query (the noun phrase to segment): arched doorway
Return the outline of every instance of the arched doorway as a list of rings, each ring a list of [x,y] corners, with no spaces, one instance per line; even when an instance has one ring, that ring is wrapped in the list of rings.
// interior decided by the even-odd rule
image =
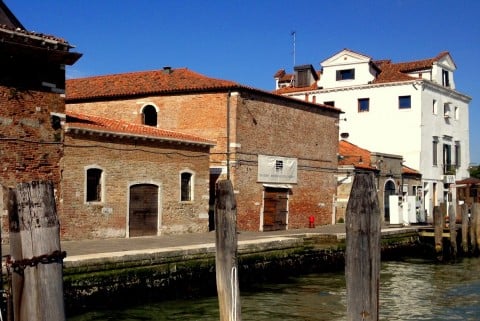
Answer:
[[[389,223],[390,219],[390,215],[389,196],[392,195],[396,195],[396,191],[395,184],[392,180],[388,180],[385,184],[384,193],[384,221]]]
[[[139,184],[130,186],[129,209],[129,237],[142,236],[152,236],[157,235],[158,227],[158,191],[159,189],[157,185],[149,184]]]

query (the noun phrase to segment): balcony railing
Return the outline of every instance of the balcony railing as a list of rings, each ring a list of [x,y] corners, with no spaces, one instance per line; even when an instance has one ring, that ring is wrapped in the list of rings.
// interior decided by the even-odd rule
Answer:
[[[456,165],[452,164],[447,164],[443,165],[443,174],[446,175],[455,175],[456,173]]]

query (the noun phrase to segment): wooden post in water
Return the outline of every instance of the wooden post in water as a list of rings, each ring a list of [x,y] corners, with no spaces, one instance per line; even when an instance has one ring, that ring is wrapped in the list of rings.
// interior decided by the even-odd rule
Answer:
[[[379,292],[380,270],[380,253],[381,219],[375,183],[373,172],[356,172],[346,211],[346,265],[345,269],[347,294],[347,321],[363,320],[372,321],[379,321]]]
[[[456,223],[456,213],[455,208],[451,203],[448,210],[449,216],[449,221],[450,241],[450,251],[453,258],[456,258],[457,254],[457,243],[456,238],[457,240]]]
[[[461,226],[462,238],[462,249],[464,254],[469,252],[468,251],[468,238],[469,224],[468,209],[468,205],[465,203],[461,205],[461,206],[462,228]]]
[[[216,189],[215,214],[216,250],[216,272],[217,290],[219,302],[219,307],[220,321],[241,321],[241,308],[237,266],[237,239],[236,216],[236,202],[232,184],[230,180],[221,180],[217,182]]]
[[[435,251],[437,258],[441,259],[442,258],[443,250],[443,231],[444,221],[443,214],[440,207],[438,206],[434,206],[433,214],[434,218],[434,233]]]
[[[474,218],[474,233],[476,241],[476,249],[479,250],[480,250],[480,207],[478,203],[474,202],[472,205],[471,211]]]
[[[35,181],[30,183],[18,183],[16,190],[10,190],[9,197],[10,250],[12,258],[12,282],[14,321],[65,321],[63,294],[62,261],[66,253],[60,251],[59,225],[56,210],[53,187],[52,183]]]
[[[478,206],[474,203],[473,202],[470,211],[470,227],[469,231],[470,237],[470,245],[469,250],[470,248],[471,253],[476,253],[478,247],[477,240],[477,235],[478,233],[477,228],[478,220],[479,220],[478,216],[478,212],[476,209]]]

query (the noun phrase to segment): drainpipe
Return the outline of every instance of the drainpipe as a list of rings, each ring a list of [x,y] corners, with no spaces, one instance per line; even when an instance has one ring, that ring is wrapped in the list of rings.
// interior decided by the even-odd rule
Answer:
[[[227,169],[227,180],[230,180],[230,102],[231,92],[229,89],[227,97],[227,148],[226,153],[227,161],[226,159]]]

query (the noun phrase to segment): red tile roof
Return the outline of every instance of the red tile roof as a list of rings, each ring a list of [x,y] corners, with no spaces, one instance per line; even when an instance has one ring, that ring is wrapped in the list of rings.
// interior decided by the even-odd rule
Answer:
[[[85,99],[121,97],[134,95],[172,93],[173,92],[202,91],[206,90],[235,88],[240,86],[239,84],[231,81],[210,78],[185,68],[180,68],[176,69],[168,69],[107,75],[76,79],[70,79],[66,81],[66,93],[67,101],[71,101]]]
[[[371,165],[371,152],[365,149],[361,148],[356,145],[344,140],[339,140],[339,154],[340,158],[337,164],[341,166],[351,165],[358,169],[376,170],[376,168]]]
[[[86,131],[101,134],[110,134],[115,135],[166,141],[184,143],[188,144],[207,145],[214,146],[215,142],[204,138],[189,134],[166,130],[161,129],[151,126],[143,125],[96,116],[72,112],[67,112],[66,131],[76,131],[74,130]]]
[[[449,55],[449,51],[443,51],[436,56],[431,58],[406,62],[394,63],[390,60],[387,59],[383,60],[378,60],[372,61],[373,63],[380,71],[376,79],[371,83],[383,83],[414,80],[419,78],[411,77],[407,73],[418,71],[426,70],[431,68],[433,64],[448,55]],[[274,93],[281,94],[312,90],[318,88],[302,87],[294,87],[288,86],[274,91]],[[279,82],[288,82],[291,78],[293,74],[287,74],[284,69],[281,69],[275,73],[274,78],[279,78]]]
[[[421,174],[420,172],[416,170],[411,168],[404,165],[402,165],[402,174],[406,174],[413,175],[421,176]]]
[[[299,102],[311,105],[339,113],[343,112],[341,110],[331,106],[316,104],[268,92],[242,85],[232,81],[211,78],[192,71],[186,68],[173,69],[169,68],[168,69],[117,74],[66,80],[66,99],[67,103],[72,103],[80,101],[119,99],[126,97],[150,95],[167,95],[183,93],[204,92],[236,90],[245,90],[276,97],[278,99]]]

